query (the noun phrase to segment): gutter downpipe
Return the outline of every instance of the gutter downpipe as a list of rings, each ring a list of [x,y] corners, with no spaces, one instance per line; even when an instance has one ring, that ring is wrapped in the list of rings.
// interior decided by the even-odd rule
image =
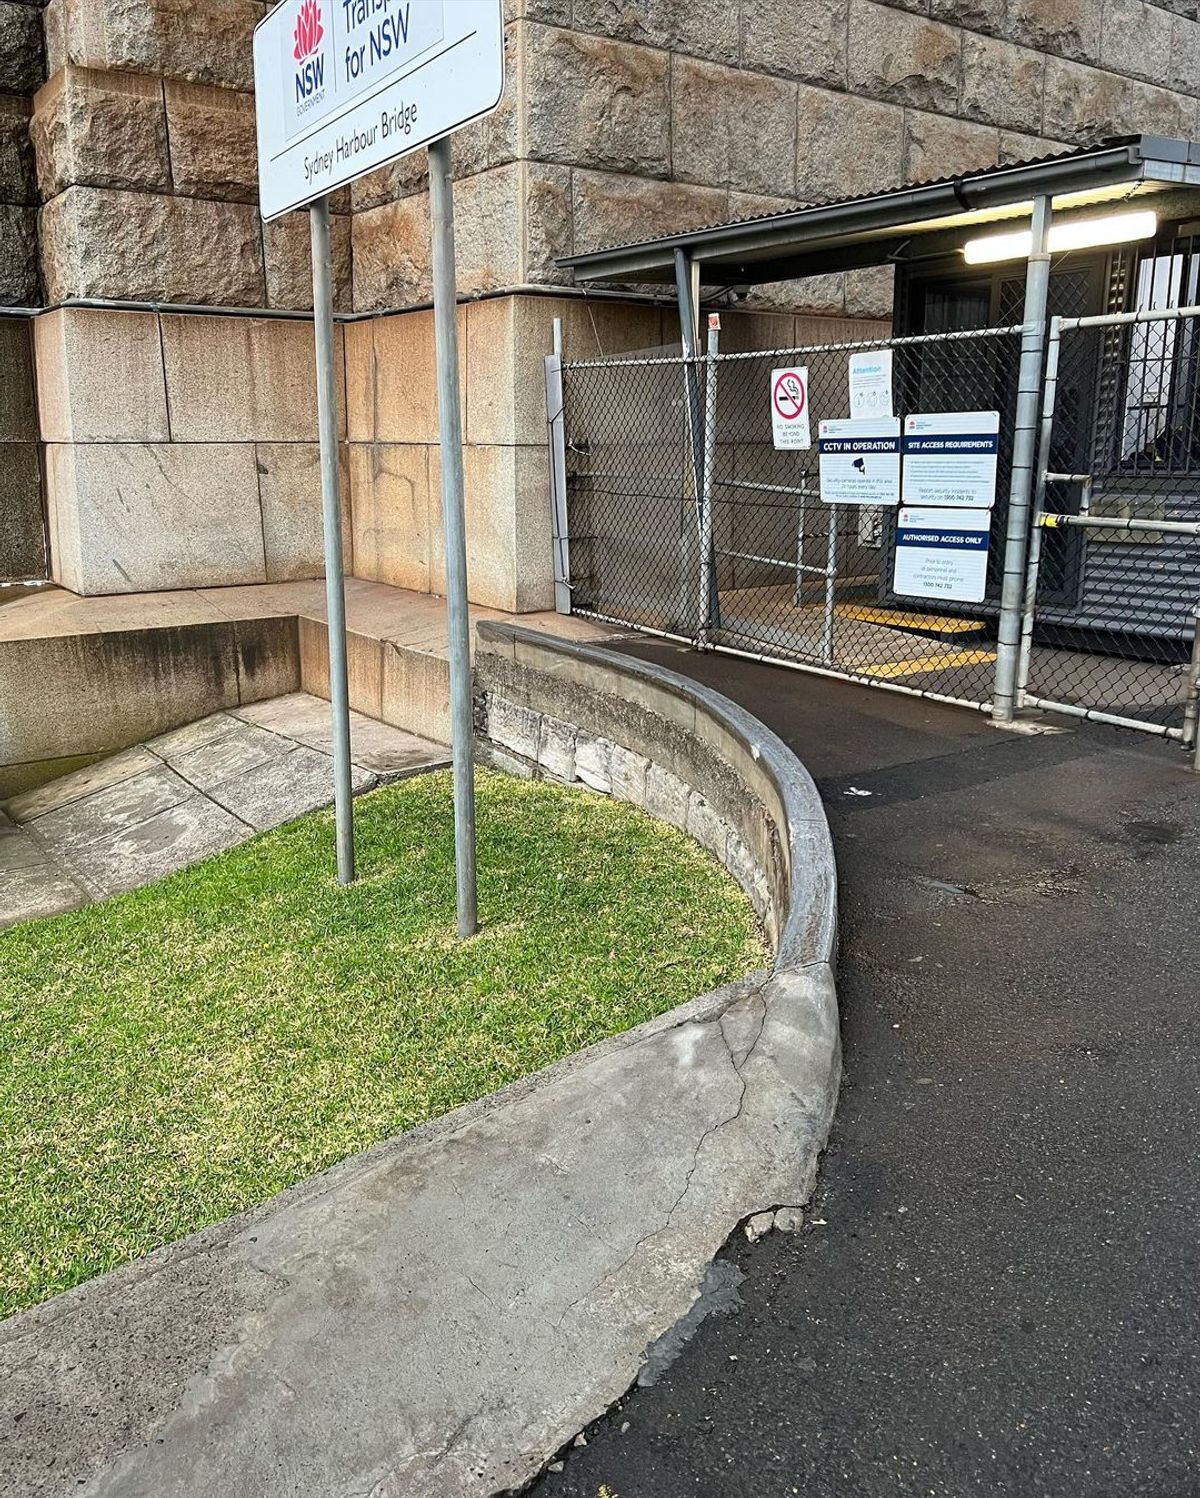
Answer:
[[[1012,466],[1006,532],[992,716],[996,722],[1011,723],[1015,715],[1026,578],[1025,569],[1039,421],[1039,399],[1046,334],[1050,262],[1048,235],[1051,216],[1051,199],[1046,194],[1035,199],[1032,218],[1031,250],[1027,267],[1022,338],[1014,429]]]

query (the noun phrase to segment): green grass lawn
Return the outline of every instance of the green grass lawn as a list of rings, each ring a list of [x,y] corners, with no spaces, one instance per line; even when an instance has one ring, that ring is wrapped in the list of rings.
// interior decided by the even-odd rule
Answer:
[[[478,781],[480,934],[466,944],[455,941],[451,786],[443,772],[377,791],[356,802],[360,880],[345,890],[332,877],[333,814],[319,812],[149,887],[78,912],[0,932],[0,1314],[9,1314],[264,1198],[346,1156],[762,965],[766,953],[749,904],[725,871],[693,842],[628,806],[586,793],[484,773]]]

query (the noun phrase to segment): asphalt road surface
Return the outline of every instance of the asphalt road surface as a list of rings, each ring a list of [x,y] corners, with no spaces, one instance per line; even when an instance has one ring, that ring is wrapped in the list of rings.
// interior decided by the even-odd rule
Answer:
[[[1195,1498],[1200,1492],[1200,791],[1178,748],[1101,728],[1028,738],[994,730],[979,714],[650,642],[632,650],[705,680],[744,704],[793,746],[819,781],[829,813],[840,870],[843,1091],[819,1186],[800,1235],[731,1241],[723,1255],[744,1271],[740,1309],[710,1317],[654,1387],[635,1389],[534,1487],[539,1498],[679,1498],[1054,1495],[1058,1498]]]

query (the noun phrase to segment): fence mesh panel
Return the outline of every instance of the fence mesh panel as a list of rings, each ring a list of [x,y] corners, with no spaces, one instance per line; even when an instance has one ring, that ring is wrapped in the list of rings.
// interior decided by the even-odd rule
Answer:
[[[1195,629],[1194,609],[1200,602],[1200,405],[1200,320],[1191,316],[1141,322],[1118,322],[1062,329],[1056,381],[1051,367],[1053,421],[1043,457],[1046,469],[1042,505],[1046,518],[1031,541],[1030,576],[1036,575],[1035,609],[1026,619],[1026,695],[1178,730],[1182,727]]]
[[[819,492],[818,422],[850,415],[849,354],[891,347],[896,414],[997,410],[1002,431],[1012,434],[1021,330],[1008,328],[971,333],[719,355],[715,359],[645,358],[563,365],[572,604],[575,610],[867,680],[887,681],[975,705],[991,699],[1012,443],[1002,443],[991,523],[986,597],[979,605],[897,595],[894,586],[896,508],[825,504]],[[797,365],[807,369],[812,446],[803,450],[775,450],[771,411],[772,372]]]

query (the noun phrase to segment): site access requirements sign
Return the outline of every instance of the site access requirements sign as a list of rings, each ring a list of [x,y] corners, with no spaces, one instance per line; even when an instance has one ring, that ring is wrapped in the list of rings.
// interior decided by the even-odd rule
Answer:
[[[995,411],[912,414],[905,418],[903,444],[903,480],[902,501],[903,505],[989,508],[994,504],[997,478],[999,413]]]
[[[368,171],[440,137],[497,107],[504,89],[503,0],[283,0],[257,27],[253,38],[261,212],[268,220],[332,191]]]

